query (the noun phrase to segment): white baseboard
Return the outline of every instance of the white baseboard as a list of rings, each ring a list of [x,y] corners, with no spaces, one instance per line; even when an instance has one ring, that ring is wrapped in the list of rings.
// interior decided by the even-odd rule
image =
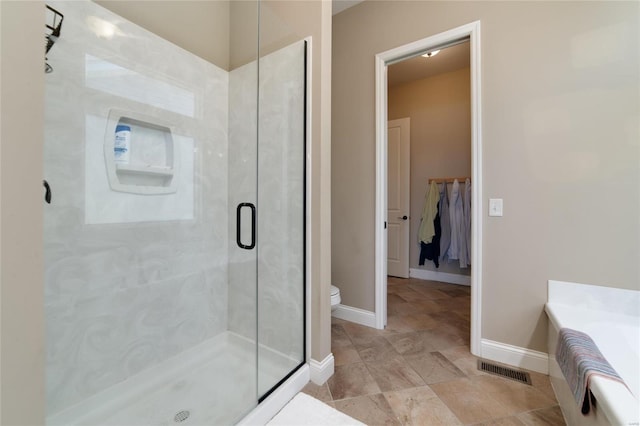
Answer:
[[[338,305],[335,310],[332,311],[332,315],[333,317],[352,322],[369,327],[376,328],[375,313],[361,309],[344,305]]]
[[[471,276],[467,275],[462,275],[422,269],[411,268],[408,275],[412,278],[416,278],[425,280],[429,280],[469,286],[471,285]]]
[[[549,370],[549,358],[547,353],[540,352],[485,339],[481,339],[481,357],[485,359],[491,360],[516,367],[519,367],[544,374],[548,374]]]
[[[264,425],[278,413],[309,381],[310,369],[308,365],[304,365],[284,383],[280,386],[254,409],[241,420],[238,424],[243,426]]]
[[[319,362],[311,358],[309,363],[310,371],[310,378],[312,382],[318,385],[322,385],[333,375],[334,371],[334,358],[331,352],[325,359]]]

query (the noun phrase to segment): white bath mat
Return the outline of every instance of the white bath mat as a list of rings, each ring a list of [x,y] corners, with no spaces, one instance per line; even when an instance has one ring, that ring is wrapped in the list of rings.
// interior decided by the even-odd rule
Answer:
[[[320,401],[304,393],[298,393],[272,420],[267,423],[268,426],[334,426],[342,425],[365,426],[364,424]]]

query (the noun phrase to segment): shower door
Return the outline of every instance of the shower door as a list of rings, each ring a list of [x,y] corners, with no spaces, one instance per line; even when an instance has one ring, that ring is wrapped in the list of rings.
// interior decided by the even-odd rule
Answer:
[[[265,398],[272,389],[305,361],[305,199],[306,63],[306,41],[300,41],[281,47],[273,42],[264,25],[260,37],[258,125],[258,349],[258,394],[261,399]],[[270,11],[271,2],[261,4],[261,16]]]
[[[45,20],[50,21],[52,12],[64,17],[59,36],[46,55],[50,71],[46,76],[44,176],[47,195],[44,216],[47,425],[101,424],[120,425],[201,424],[233,424],[258,405],[258,302],[258,125],[258,2],[131,2],[99,2],[115,10],[141,5],[157,12],[175,7],[220,9],[229,20],[228,38],[214,42],[228,43],[228,62],[218,66],[183,49],[92,1],[50,1]],[[269,362],[279,365],[277,349],[271,345]]]

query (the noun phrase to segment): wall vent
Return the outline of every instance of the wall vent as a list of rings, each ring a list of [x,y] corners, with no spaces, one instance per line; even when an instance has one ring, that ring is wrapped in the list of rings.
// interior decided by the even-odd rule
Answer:
[[[485,372],[520,382],[521,383],[529,385],[532,385],[530,374],[526,372],[520,371],[490,363],[486,361],[482,360],[478,360],[478,369]]]

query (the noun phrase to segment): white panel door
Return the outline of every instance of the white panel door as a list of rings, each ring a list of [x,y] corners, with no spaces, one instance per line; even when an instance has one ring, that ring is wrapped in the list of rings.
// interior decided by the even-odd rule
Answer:
[[[410,189],[410,118],[403,118],[395,120],[388,121],[388,154],[387,173],[388,181],[387,190],[388,194],[387,201],[387,271],[388,275],[405,278],[409,278],[409,235]]]

